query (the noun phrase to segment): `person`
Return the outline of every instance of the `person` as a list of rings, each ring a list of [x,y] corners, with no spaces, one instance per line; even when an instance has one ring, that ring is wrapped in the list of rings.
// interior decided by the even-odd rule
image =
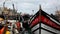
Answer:
[[[0,15],[0,34],[3,34],[4,30],[4,24],[3,26],[4,16]]]
[[[0,34],[10,34],[10,30],[9,32],[7,25],[8,27],[8,22],[5,21],[5,17],[2,15],[0,15]]]
[[[6,29],[4,20],[4,16],[2,15],[0,15],[0,34],[6,34]]]
[[[5,25],[6,29],[6,34],[11,34],[10,29],[12,27],[9,27],[9,22],[6,22],[6,27]]]
[[[14,30],[15,34],[19,34],[21,29],[21,25],[20,21],[16,20],[18,21],[13,25],[13,28],[15,31]]]
[[[16,27],[19,32],[20,32],[21,25],[19,21],[16,23]]]
[[[27,34],[32,34],[31,31],[30,27],[29,26],[28,21],[24,21],[23,24],[23,28],[25,28],[25,31],[29,33]]]

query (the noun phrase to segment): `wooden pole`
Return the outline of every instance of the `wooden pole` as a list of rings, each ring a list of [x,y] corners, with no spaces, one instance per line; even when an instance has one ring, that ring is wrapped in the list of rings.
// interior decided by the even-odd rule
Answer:
[[[41,6],[40,4],[39,13],[40,20],[39,23],[40,21],[39,26],[39,34],[41,34]]]

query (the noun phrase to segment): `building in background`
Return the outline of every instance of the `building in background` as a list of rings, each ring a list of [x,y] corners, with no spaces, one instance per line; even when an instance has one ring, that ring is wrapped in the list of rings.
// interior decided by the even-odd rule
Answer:
[[[6,7],[2,6],[4,7],[0,7],[0,15],[4,15],[6,19],[9,19],[16,18],[18,14],[19,15],[21,14],[17,13],[17,11],[14,6],[14,4],[12,4],[13,9]],[[8,17],[9,17],[10,18],[8,18]]]

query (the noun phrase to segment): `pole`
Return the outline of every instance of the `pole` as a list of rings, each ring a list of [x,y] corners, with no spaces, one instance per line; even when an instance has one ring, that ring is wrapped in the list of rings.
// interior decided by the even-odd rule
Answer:
[[[39,13],[40,20],[39,23],[40,21],[39,26],[39,34],[41,34],[41,4],[40,6]]]
[[[5,8],[5,0],[3,3],[3,8]]]

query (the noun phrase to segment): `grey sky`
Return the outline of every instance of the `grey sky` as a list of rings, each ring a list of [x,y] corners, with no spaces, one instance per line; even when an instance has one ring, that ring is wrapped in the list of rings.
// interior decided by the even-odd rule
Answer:
[[[39,10],[39,4],[41,4],[43,10],[48,13],[50,14],[55,12],[58,8],[59,10],[60,8],[60,0],[7,0],[5,6],[11,8],[12,8],[12,3],[16,4],[15,5],[15,7],[18,11],[19,12],[25,13],[34,14]],[[2,5],[4,1],[5,0],[0,0],[0,6],[2,6]],[[34,13],[31,11],[34,10]],[[55,8],[57,7],[57,9]]]

